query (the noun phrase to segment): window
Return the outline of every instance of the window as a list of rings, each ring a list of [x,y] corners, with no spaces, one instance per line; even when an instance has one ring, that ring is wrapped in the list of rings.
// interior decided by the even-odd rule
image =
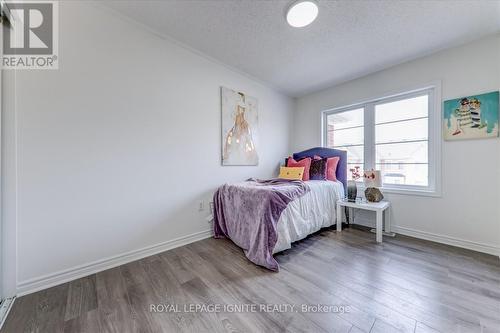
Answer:
[[[428,95],[419,96],[387,103],[375,104],[375,169],[381,170],[383,184],[401,184],[428,187],[428,181],[428,99]]]
[[[348,169],[358,166],[362,171],[364,164],[364,107],[352,110],[331,114],[327,118],[328,123],[327,130],[327,146],[329,147],[348,151]],[[348,177],[350,178],[352,174],[348,173]]]
[[[420,90],[379,99],[349,107],[330,110],[323,112],[324,134],[324,145],[331,148],[346,150],[348,154],[348,169],[358,166],[362,170],[376,169],[381,171],[384,190],[403,191],[414,191],[430,194],[438,194],[438,151],[440,123],[439,112],[435,112],[435,87]]]

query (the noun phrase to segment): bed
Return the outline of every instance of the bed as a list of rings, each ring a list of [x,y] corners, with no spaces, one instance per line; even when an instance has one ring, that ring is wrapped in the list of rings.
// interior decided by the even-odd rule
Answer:
[[[218,189],[214,195],[214,237],[219,238],[229,238],[237,245],[242,248],[248,259],[256,264],[267,268],[273,271],[279,271],[279,265],[272,255],[292,247],[293,242],[300,240],[321,229],[336,224],[336,201],[344,196],[347,179],[347,153],[340,150],[319,147],[292,154],[295,161],[308,157],[319,156],[323,158],[340,157],[335,174],[338,181],[313,180],[307,181],[287,181],[279,179],[265,180],[259,180],[251,179],[245,182],[233,184],[225,184]]]

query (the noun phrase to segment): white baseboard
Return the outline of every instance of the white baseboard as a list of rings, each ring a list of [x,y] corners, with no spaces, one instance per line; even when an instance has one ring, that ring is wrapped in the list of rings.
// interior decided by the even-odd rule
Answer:
[[[466,240],[427,232],[404,227],[392,226],[391,230],[399,234],[409,236],[422,239],[436,242],[454,246],[472,250],[493,255],[500,256],[500,247],[490,245]]]
[[[135,250],[111,257],[106,258],[53,273],[19,282],[17,285],[17,297],[31,293],[51,287],[77,279],[86,276],[115,267],[159,253],[178,247],[213,236],[212,235],[212,230],[206,230],[150,246],[141,249]]]

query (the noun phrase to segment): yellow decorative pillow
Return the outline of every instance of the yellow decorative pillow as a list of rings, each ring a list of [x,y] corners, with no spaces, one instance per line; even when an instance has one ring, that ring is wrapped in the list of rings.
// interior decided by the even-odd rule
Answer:
[[[280,171],[279,178],[283,179],[296,180],[302,180],[304,171],[304,167],[280,167]]]

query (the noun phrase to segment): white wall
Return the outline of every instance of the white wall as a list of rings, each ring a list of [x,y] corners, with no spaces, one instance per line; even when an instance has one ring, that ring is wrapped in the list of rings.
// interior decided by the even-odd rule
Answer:
[[[493,139],[452,142],[442,142],[442,197],[438,198],[390,194],[386,195],[392,202],[392,220],[398,232],[433,239],[492,253],[500,254],[500,139]],[[294,127],[292,145],[294,151],[300,150],[321,144],[320,112],[326,109],[343,106],[431,83],[438,80],[442,81],[442,100],[497,90],[500,86],[500,34],[485,39],[410,62],[303,97],[298,99],[294,116]]]
[[[59,70],[18,71],[16,84],[17,148],[17,213],[18,287],[25,291],[52,280],[52,275],[99,260],[207,230],[209,226],[205,219],[209,211],[198,212],[198,200],[208,203],[215,188],[225,182],[240,181],[250,177],[270,177],[276,174],[279,162],[289,153],[289,136],[294,101],[246,76],[188,50],[100,6],[70,1],[60,3]],[[220,85],[245,92],[259,99],[260,162],[258,167],[221,167]]]

